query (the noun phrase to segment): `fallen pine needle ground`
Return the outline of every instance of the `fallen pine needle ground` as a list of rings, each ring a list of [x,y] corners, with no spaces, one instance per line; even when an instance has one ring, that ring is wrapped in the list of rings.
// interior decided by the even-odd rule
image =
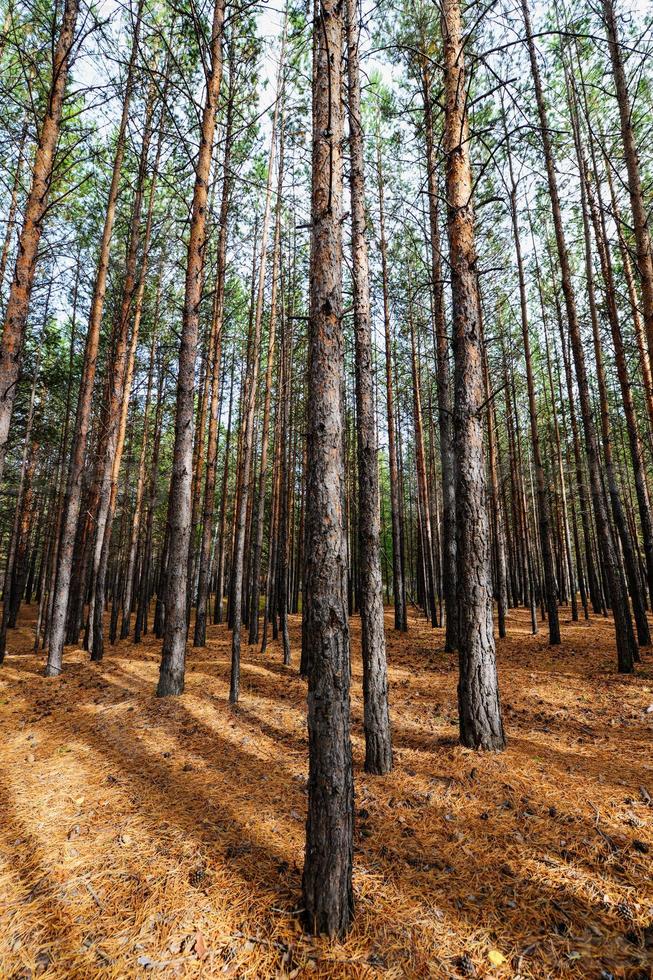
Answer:
[[[561,977],[646,980],[653,961],[653,655],[646,649],[635,677],[617,675],[612,622],[596,617],[573,625],[563,613],[563,646],[548,649],[546,627],[532,637],[526,612],[513,611],[497,651],[508,748],[502,755],[481,755],[457,745],[456,656],[442,653],[443,634],[413,616],[407,636],[387,630],[395,770],[385,778],[364,775],[359,622],[352,619],[352,702],[356,801],[354,926],[344,942],[316,940],[300,928],[307,758],[304,682],[299,678],[300,620],[290,620],[294,664],[284,668],[276,641],[263,656],[251,647],[243,650],[241,704],[228,706],[230,635],[224,626],[210,628],[207,649],[188,651],[186,693],[176,700],[154,698],[161,642],[148,635],[138,647],[125,640],[107,649],[103,663],[93,666],[81,649],[67,648],[63,677],[42,678],[43,656],[33,656],[29,606],[21,626],[10,633],[8,655],[0,676],[1,771],[0,778],[0,977],[13,980],[128,977],[343,978]]]

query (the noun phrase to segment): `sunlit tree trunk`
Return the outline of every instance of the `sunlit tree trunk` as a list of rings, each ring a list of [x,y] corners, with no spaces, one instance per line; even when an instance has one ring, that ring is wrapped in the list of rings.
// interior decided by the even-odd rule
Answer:
[[[483,359],[478,312],[477,277],[469,136],[461,11],[459,0],[443,0],[441,20],[444,50],[444,87],[445,109],[444,149],[446,156],[447,227],[449,240],[452,284],[455,379],[454,412],[454,449],[456,464],[455,488],[457,539],[458,639],[460,671],[458,689],[460,736],[464,746],[500,751],[505,744],[499,697],[492,619],[492,595],[490,561],[490,540],[486,501],[485,460],[481,411],[484,398]]]
[[[65,0],[58,38],[53,46],[52,71],[44,118],[41,125],[32,172],[31,184],[25,205],[23,222],[18,243],[15,268],[8,299],[0,347],[0,480],[2,476],[11,419],[21,367],[25,333],[41,235],[48,206],[71,54],[80,0]]]

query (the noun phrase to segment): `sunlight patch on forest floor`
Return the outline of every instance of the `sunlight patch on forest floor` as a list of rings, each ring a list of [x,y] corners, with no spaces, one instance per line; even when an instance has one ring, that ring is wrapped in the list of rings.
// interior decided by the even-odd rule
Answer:
[[[508,639],[499,643],[499,666],[508,749],[500,756],[485,756],[457,746],[456,656],[442,653],[442,632],[412,617],[408,635],[394,634],[387,616],[395,770],[385,778],[364,775],[359,624],[352,619],[354,654],[352,698],[356,792],[355,925],[345,942],[318,941],[303,934],[299,925],[307,763],[304,684],[297,674],[301,622],[291,619],[294,666],[284,668],[276,641],[265,656],[244,647],[240,705],[228,706],[230,636],[224,626],[210,628],[208,649],[189,650],[186,694],[163,702],[154,698],[160,643],[148,635],[139,647],[124,641],[108,649],[103,664],[91,665],[82,650],[67,649],[63,677],[46,681],[27,624],[12,633],[0,683],[2,737],[0,789],[0,976],[17,979],[156,975],[222,977],[597,977],[605,974],[643,980],[653,958],[653,824],[651,750],[653,715],[653,658],[648,649],[634,678],[616,675],[612,623],[599,618],[573,625],[564,610],[562,648],[550,651],[545,629],[533,638],[525,610],[510,613]]]

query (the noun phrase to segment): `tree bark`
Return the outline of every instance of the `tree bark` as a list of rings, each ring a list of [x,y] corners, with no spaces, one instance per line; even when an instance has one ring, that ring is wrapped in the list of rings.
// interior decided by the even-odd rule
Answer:
[[[344,381],[344,343],[342,323],[342,91],[343,5],[341,0],[318,0],[314,29],[316,44],[313,73],[313,132],[309,333],[307,449],[307,474],[305,516],[306,536],[303,623],[303,650],[307,652],[309,760],[308,803],[303,889],[306,924],[312,932],[342,937],[350,925],[353,912],[352,876],[354,803],[350,727],[349,679],[350,671],[346,584],[346,550],[344,508],[344,427],[342,398]]]
[[[463,745],[494,751],[503,750],[505,742],[500,705],[492,620],[492,595],[490,565],[490,539],[485,496],[486,492],[485,463],[481,412],[484,399],[483,361],[478,310],[477,275],[472,198],[472,183],[461,11],[459,0],[442,0],[442,31],[444,47],[444,88],[445,104],[444,149],[446,156],[447,223],[452,281],[455,380],[454,409],[454,450],[456,462],[455,494],[456,504],[457,550],[459,680],[458,689],[460,736]]]

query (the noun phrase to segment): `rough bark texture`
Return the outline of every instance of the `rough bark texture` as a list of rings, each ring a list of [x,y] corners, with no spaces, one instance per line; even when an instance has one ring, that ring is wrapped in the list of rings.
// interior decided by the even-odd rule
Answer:
[[[484,399],[483,358],[478,311],[477,279],[469,140],[460,0],[444,0],[442,7],[442,26],[444,57],[446,186],[448,206],[448,231],[452,280],[455,380],[454,411],[454,448],[456,463],[456,492],[459,676],[458,692],[460,737],[465,746],[501,751],[505,744],[500,705],[492,621],[492,596],[490,562],[490,540],[486,501],[485,461],[481,412]]]
[[[348,108],[350,156],[350,186],[352,237],[352,269],[354,304],[359,512],[358,516],[360,576],[360,602],[364,695],[365,771],[376,774],[384,774],[392,769],[392,750],[389,711],[380,547],[379,487],[372,351],[368,252],[365,234],[366,223],[363,140],[358,52],[358,30],[356,20],[356,0],[347,0]]]
[[[210,63],[206,79],[206,95],[202,118],[199,153],[196,170],[191,214],[178,375],[173,464],[170,492],[168,563],[165,586],[165,628],[157,696],[181,694],[184,688],[185,656],[187,627],[186,602],[189,546],[190,540],[195,362],[198,332],[199,308],[202,292],[205,255],[208,186],[211,167],[217,108],[222,75],[222,42],[225,0],[215,0],[210,47]]]
[[[308,715],[309,755],[308,807],[303,885],[305,920],[310,931],[335,936],[345,934],[353,913],[352,870],[354,817],[349,694],[350,668],[346,584],[347,559],[344,514],[344,439],[342,393],[344,378],[344,351],[342,321],[342,162],[341,155],[342,127],[341,93],[343,29],[343,4],[337,0],[320,0],[313,29],[316,36],[313,87],[312,233],[311,238],[308,387],[312,397],[308,400],[303,647],[308,653]]]

